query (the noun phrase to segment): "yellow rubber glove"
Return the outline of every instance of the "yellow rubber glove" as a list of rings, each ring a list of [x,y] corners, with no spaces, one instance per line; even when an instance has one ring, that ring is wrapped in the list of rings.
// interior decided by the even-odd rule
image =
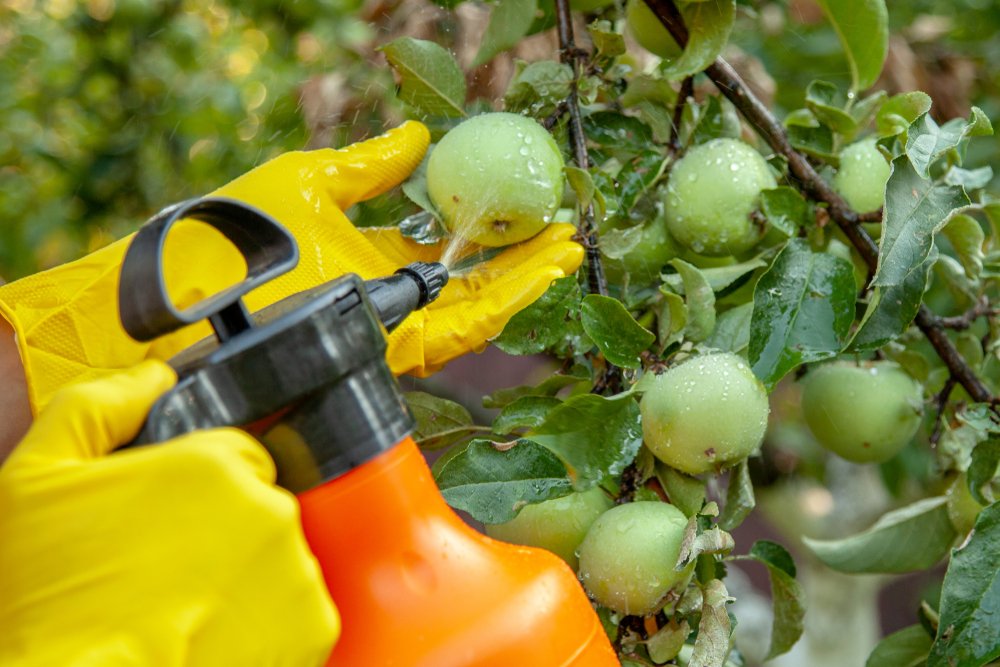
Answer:
[[[134,438],[154,400],[174,383],[173,373],[163,362],[147,361],[128,371],[71,387],[56,395],[0,471],[0,665],[132,666],[322,665],[339,633],[339,618],[327,594],[320,571],[303,538],[295,497],[274,486],[275,468],[265,449],[246,434],[233,428],[203,431],[162,444],[109,454],[112,449]]]
[[[440,259],[442,246],[421,246],[402,238],[396,229],[357,230],[343,213],[349,206],[397,187],[420,163],[428,146],[429,134],[423,124],[408,122],[382,136],[342,149],[286,153],[255,169],[212,194],[243,200],[271,214],[293,233],[300,247],[299,267],[246,297],[252,311],[285,297],[351,271],[366,279],[388,275],[413,260]],[[165,359],[211,333],[206,324],[194,325],[149,345],[133,342],[120,327],[117,311],[118,270],[129,239],[123,239],[82,259],[0,287],[0,312],[14,327],[26,372],[32,409],[37,413],[56,389],[70,382],[126,368],[147,357]],[[408,318],[390,337],[388,359],[394,373],[429,374],[457,356],[482,349],[516,312],[539,297],[554,279],[575,271],[583,259],[583,248],[569,240],[574,228],[567,225],[551,225],[537,237],[505,251],[467,275],[453,278],[435,305]],[[185,307],[241,279],[246,269],[241,257],[210,227],[194,223],[176,225],[167,241],[164,258],[170,292],[178,306]]]

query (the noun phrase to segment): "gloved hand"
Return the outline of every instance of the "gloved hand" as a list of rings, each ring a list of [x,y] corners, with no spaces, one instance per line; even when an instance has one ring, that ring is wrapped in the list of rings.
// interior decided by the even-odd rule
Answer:
[[[429,142],[428,130],[417,122],[408,122],[382,136],[342,149],[286,153],[255,169],[213,193],[246,201],[272,215],[294,234],[301,250],[298,268],[252,292],[245,302],[254,311],[279,299],[351,271],[366,279],[387,275],[408,262],[440,258],[441,246],[421,246],[401,237],[396,229],[357,230],[343,213],[349,206],[387,191],[404,180],[420,164]],[[0,287],[0,313],[14,326],[27,376],[31,402],[36,413],[56,389],[69,382],[128,367],[147,357],[165,359],[211,333],[206,324],[194,325],[149,345],[133,342],[120,327],[116,301],[118,270],[129,239],[124,239],[78,261]],[[553,280],[576,270],[583,259],[583,248],[568,239],[574,231],[570,225],[549,225],[542,234],[500,254],[464,277],[453,277],[433,307],[411,315],[389,338],[388,362],[395,373],[429,374],[459,355],[483,348],[489,338],[498,334],[511,316],[542,294]],[[243,278],[245,265],[240,256],[212,229],[197,223],[175,225],[163,251],[169,290],[177,305],[185,307]]]
[[[196,665],[321,665],[339,633],[339,618],[327,594],[320,570],[304,541],[295,497],[273,485],[276,471],[267,452],[247,434],[232,428],[203,431],[157,446],[143,447],[108,455],[113,448],[134,438],[154,400],[174,383],[173,373],[163,362],[147,361],[128,371],[65,389],[38,418],[0,472],[0,664],[25,666]]]

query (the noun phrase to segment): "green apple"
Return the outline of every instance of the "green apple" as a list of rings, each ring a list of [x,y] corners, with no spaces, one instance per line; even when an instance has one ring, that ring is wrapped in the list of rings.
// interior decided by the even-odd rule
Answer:
[[[485,532],[490,537],[507,542],[546,549],[561,557],[575,571],[578,566],[577,550],[592,523],[613,505],[612,501],[599,487],[583,492],[575,492],[559,498],[524,506],[513,520],[500,524],[485,525]]]
[[[746,143],[731,138],[716,138],[691,149],[672,167],[665,193],[665,211],[670,233],[682,245],[699,255],[716,256],[735,255],[746,251],[762,238],[767,226],[754,220],[752,214],[758,208],[760,191],[776,186],[776,181],[762,155]]]
[[[640,404],[645,444],[659,460],[683,472],[694,475],[720,469],[742,460],[757,450],[763,439],[767,427],[769,408],[767,392],[745,361],[736,354],[724,352],[696,356],[648,380]]]
[[[599,517],[590,528],[579,547],[579,576],[586,590],[599,604],[625,615],[648,615],[657,612],[669,591],[688,585],[694,563],[680,571],[675,569],[688,520],[682,512],[672,505],[657,501],[637,501],[613,507]]]
[[[886,184],[890,175],[890,166],[877,147],[875,139],[865,139],[849,145],[842,150],[839,156],[840,166],[833,178],[833,186],[854,210],[861,212],[875,211],[884,205]]]
[[[843,458],[857,463],[884,462],[896,455],[914,436],[921,423],[922,407],[922,391],[920,386],[895,363],[884,361],[866,362],[838,361],[825,364],[809,372],[804,381],[801,403],[806,423],[820,444]]]
[[[638,44],[648,51],[668,61],[677,58],[682,52],[678,44],[659,20],[655,14],[643,0],[628,0],[626,7],[626,26],[629,32]]]
[[[635,246],[619,258],[602,257],[607,276],[612,282],[621,283],[627,273],[630,283],[648,283],[657,279],[663,266],[678,255],[678,246],[670,236],[663,219],[654,219],[642,225],[638,242]]]
[[[454,235],[485,246],[498,247],[522,241],[535,235],[554,217],[562,198],[564,163],[558,147],[550,133],[533,119],[518,114],[498,112],[483,114],[467,119],[445,134],[432,151],[427,168],[428,194],[450,232]]]

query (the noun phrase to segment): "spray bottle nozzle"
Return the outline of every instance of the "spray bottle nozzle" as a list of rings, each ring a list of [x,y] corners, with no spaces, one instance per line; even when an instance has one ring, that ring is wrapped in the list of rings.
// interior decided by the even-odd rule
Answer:
[[[437,262],[414,262],[398,270],[391,276],[366,281],[364,285],[369,298],[386,330],[391,331],[413,311],[422,308],[436,299],[448,281],[449,275],[445,266]]]

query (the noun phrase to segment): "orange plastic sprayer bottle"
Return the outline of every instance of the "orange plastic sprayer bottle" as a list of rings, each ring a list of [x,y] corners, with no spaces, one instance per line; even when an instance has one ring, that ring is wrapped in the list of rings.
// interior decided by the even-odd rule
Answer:
[[[385,332],[438,296],[448,277],[443,265],[415,263],[388,277],[365,282],[351,274],[284,300],[250,317],[240,298],[259,284],[292,268],[298,257],[293,238],[265,214],[238,202],[214,198],[182,203],[159,214],[137,233],[123,264],[119,298],[123,326],[137,340],[148,340],[198,320],[208,318],[217,334],[170,360],[178,372],[179,383],[155,404],[135,444],[160,442],[199,428],[240,425],[257,435],[275,460],[279,484],[299,495],[304,529],[342,619],[342,632],[328,663],[340,667],[613,667],[619,664],[595,612],[569,566],[549,552],[492,541],[465,524],[444,502],[410,433],[414,422],[385,361]],[[242,251],[248,267],[246,280],[183,311],[173,307],[161,276],[163,238],[175,221],[190,216],[215,226]]]
[[[471,529],[445,504],[416,445],[408,436],[395,447],[335,480],[299,495],[306,536],[323,569],[327,584],[342,616],[342,632],[328,665],[409,665],[427,667],[611,667],[619,664],[595,612],[567,564],[551,553],[494,541]]]

